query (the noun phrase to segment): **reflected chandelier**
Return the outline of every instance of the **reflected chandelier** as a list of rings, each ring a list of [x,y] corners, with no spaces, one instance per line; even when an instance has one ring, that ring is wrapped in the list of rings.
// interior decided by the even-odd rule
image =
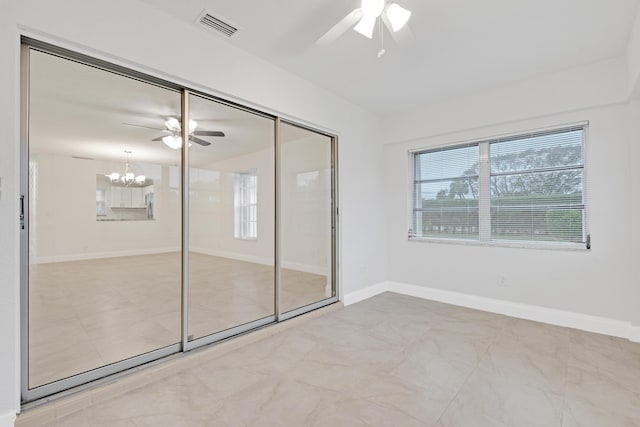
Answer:
[[[126,158],[125,168],[122,174],[115,172],[113,172],[105,176],[109,178],[111,182],[115,184],[119,183],[126,186],[137,185],[142,185],[145,183],[146,179],[145,175],[135,175],[130,166],[129,160],[129,156],[132,152],[128,150],[125,150]]]

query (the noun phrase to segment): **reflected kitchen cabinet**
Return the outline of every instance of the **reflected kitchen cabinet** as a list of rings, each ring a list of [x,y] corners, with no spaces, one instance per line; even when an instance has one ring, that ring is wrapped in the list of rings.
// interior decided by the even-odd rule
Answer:
[[[137,187],[133,188],[129,187],[111,187],[111,199],[110,206],[113,208],[146,208],[144,194],[150,193],[148,191],[144,191],[143,188]]]

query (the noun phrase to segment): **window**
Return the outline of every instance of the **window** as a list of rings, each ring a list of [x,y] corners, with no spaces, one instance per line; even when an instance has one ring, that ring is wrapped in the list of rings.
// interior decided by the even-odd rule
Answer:
[[[257,176],[255,171],[252,172],[235,173],[234,204],[235,213],[234,218],[234,237],[238,239],[257,239]]]
[[[584,126],[489,140],[477,143],[436,150],[425,150],[412,153],[413,167],[413,199],[410,238],[434,238],[476,240],[484,242],[498,242],[589,247],[586,219],[586,207],[584,189]]]

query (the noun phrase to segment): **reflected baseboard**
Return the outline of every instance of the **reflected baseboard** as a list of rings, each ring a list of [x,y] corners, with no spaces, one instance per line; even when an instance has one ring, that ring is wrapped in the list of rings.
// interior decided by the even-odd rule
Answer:
[[[30,264],[41,264],[89,260],[107,258],[112,258],[134,256],[149,255],[169,253],[175,252],[179,253],[181,249],[178,247],[173,247],[169,248],[159,248],[141,249],[118,251],[100,252],[62,255],[38,257],[39,256],[30,256]]]
[[[200,248],[192,248],[190,252],[206,255],[254,263],[264,265],[273,266],[274,264],[273,258],[269,257],[264,257],[239,253],[233,252]],[[287,261],[282,261],[282,268],[294,270],[312,274],[327,276],[328,274],[328,268],[326,267],[300,263]]]
[[[42,257],[32,256],[30,259],[30,264],[41,264],[78,261],[122,257],[161,254],[167,253],[180,252],[180,247],[172,247],[170,248],[160,248],[142,249],[119,251],[101,252],[47,256]],[[226,251],[212,250],[200,248],[193,248],[190,252],[206,255],[213,256],[264,265],[273,266],[273,258],[250,255]],[[294,270],[317,275],[328,276],[329,272],[327,267],[288,261],[282,261],[282,267],[286,269]]]

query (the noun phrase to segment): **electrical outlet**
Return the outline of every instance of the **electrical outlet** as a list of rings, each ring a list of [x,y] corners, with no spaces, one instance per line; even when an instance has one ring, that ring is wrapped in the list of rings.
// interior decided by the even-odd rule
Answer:
[[[500,275],[498,278],[498,286],[500,287],[504,287],[508,286],[507,283],[506,278],[504,275]]]

